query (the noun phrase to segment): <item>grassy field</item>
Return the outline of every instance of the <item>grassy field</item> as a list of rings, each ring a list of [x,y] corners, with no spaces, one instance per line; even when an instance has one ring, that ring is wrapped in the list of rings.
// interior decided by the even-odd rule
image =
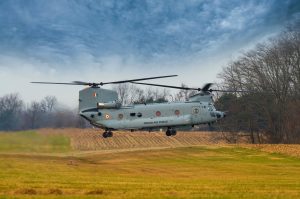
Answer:
[[[107,151],[80,151],[72,147],[72,138],[60,133],[55,134],[30,132],[22,133],[0,134],[0,198],[135,198],[300,198],[300,158],[271,152],[262,151],[259,147],[255,147],[218,144],[188,147],[176,147],[161,149],[141,149],[134,151],[119,151],[115,150]]]

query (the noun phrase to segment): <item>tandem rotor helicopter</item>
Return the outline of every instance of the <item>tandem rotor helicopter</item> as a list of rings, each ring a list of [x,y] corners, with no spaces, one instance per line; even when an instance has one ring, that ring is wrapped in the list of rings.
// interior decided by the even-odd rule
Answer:
[[[110,82],[90,83],[91,82],[74,81],[69,83],[47,82],[32,82],[30,83],[46,84],[77,85],[90,86],[79,91],[79,115],[90,122],[94,126],[104,129],[103,137],[105,138],[114,136],[113,135],[112,131],[117,130],[145,130],[149,131],[159,129],[166,129],[166,136],[172,136],[176,135],[176,129],[185,128],[191,128],[195,125],[204,124],[210,124],[222,118],[226,117],[226,113],[221,111],[216,110],[214,106],[211,92],[215,91],[224,92],[238,92],[236,91],[232,91],[211,89],[212,83],[207,83],[201,88],[182,87],[165,85],[148,83],[141,83],[140,81],[163,78],[174,77],[178,75],[170,75],[166,76],[162,76],[134,79]],[[123,83],[129,83],[143,85],[154,86],[178,89],[193,90],[199,91],[198,93],[190,97],[188,101],[180,102],[175,102],[146,104],[135,104],[124,106],[118,101],[118,95],[116,91],[101,88],[101,86],[109,84],[121,84]]]

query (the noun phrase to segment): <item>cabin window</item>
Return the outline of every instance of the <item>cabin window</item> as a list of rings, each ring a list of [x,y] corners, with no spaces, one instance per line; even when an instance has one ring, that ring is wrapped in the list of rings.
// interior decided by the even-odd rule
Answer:
[[[98,112],[98,116],[101,116],[103,114],[100,112]]]
[[[137,113],[137,117],[142,117],[142,113],[138,112],[140,113]]]
[[[174,114],[175,112],[175,115],[179,116],[180,115],[180,111],[179,110],[175,110]]]
[[[130,116],[134,117],[136,114],[137,113],[130,113]]]
[[[200,113],[199,112],[199,109],[196,108],[192,111],[196,114]]]
[[[157,117],[161,116],[161,112],[160,111],[156,111],[156,115]]]
[[[94,114],[91,114],[90,117],[93,118],[94,118]]]
[[[123,119],[123,114],[119,114],[118,117],[120,120]]]
[[[110,115],[109,114],[105,114],[105,119],[110,119]]]

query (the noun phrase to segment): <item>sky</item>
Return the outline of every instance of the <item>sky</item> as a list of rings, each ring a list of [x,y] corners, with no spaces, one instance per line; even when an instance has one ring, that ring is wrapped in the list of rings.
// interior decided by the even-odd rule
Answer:
[[[253,48],[258,42],[262,42],[282,31],[286,25],[300,18],[300,2],[296,0],[188,0],[182,1],[176,0],[66,0],[0,0],[0,96],[10,93],[18,93],[27,103],[33,100],[37,101],[48,95],[55,95],[59,101],[71,107],[78,106],[78,91],[84,87],[78,86],[39,85],[28,83],[32,81],[48,81],[63,82],[78,81],[101,82],[162,75],[179,75],[178,77],[159,80],[147,81],[151,83],[178,85],[182,83],[199,88],[205,83],[218,81],[217,74],[221,72],[224,66],[247,50]]]

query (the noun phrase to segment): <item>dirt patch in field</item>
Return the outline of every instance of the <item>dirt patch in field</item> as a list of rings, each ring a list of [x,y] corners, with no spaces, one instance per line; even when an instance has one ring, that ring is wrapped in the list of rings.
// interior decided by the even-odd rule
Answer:
[[[137,131],[133,132],[123,131],[115,131],[113,137],[104,139],[102,136],[103,131],[98,129],[85,129],[68,128],[64,129],[39,129],[38,132],[44,135],[64,135],[70,138],[72,150],[79,151],[84,154],[99,151],[104,153],[145,150],[171,148],[177,147],[196,146],[205,145],[211,147],[215,147],[235,146],[235,144],[230,144],[226,138],[225,140],[226,133],[214,132],[192,131],[179,131],[176,136],[167,137],[164,132],[153,132]],[[238,137],[237,145],[246,148],[257,149],[266,152],[283,154],[295,157],[300,157],[300,145],[274,144],[250,144],[249,137],[242,135]]]
[[[17,192],[16,190],[14,194],[21,195],[36,195],[37,193],[38,192],[34,189],[30,188],[21,188],[23,189],[18,189]]]
[[[88,151],[105,150],[128,149],[154,148],[167,147],[178,147],[198,145],[210,145],[227,144],[226,140],[221,133],[217,132],[198,132],[194,131],[190,132],[178,132],[176,136],[166,136],[164,132],[150,132],[138,131],[134,132],[118,131],[114,132],[114,136],[106,139],[101,136],[103,131],[96,129],[41,129],[37,132],[44,134],[62,134],[70,137],[71,141],[71,146],[74,150],[79,151]]]
[[[300,145],[294,144],[243,144],[242,147],[261,150],[262,151],[270,153],[275,153],[287,155],[300,158]]]

